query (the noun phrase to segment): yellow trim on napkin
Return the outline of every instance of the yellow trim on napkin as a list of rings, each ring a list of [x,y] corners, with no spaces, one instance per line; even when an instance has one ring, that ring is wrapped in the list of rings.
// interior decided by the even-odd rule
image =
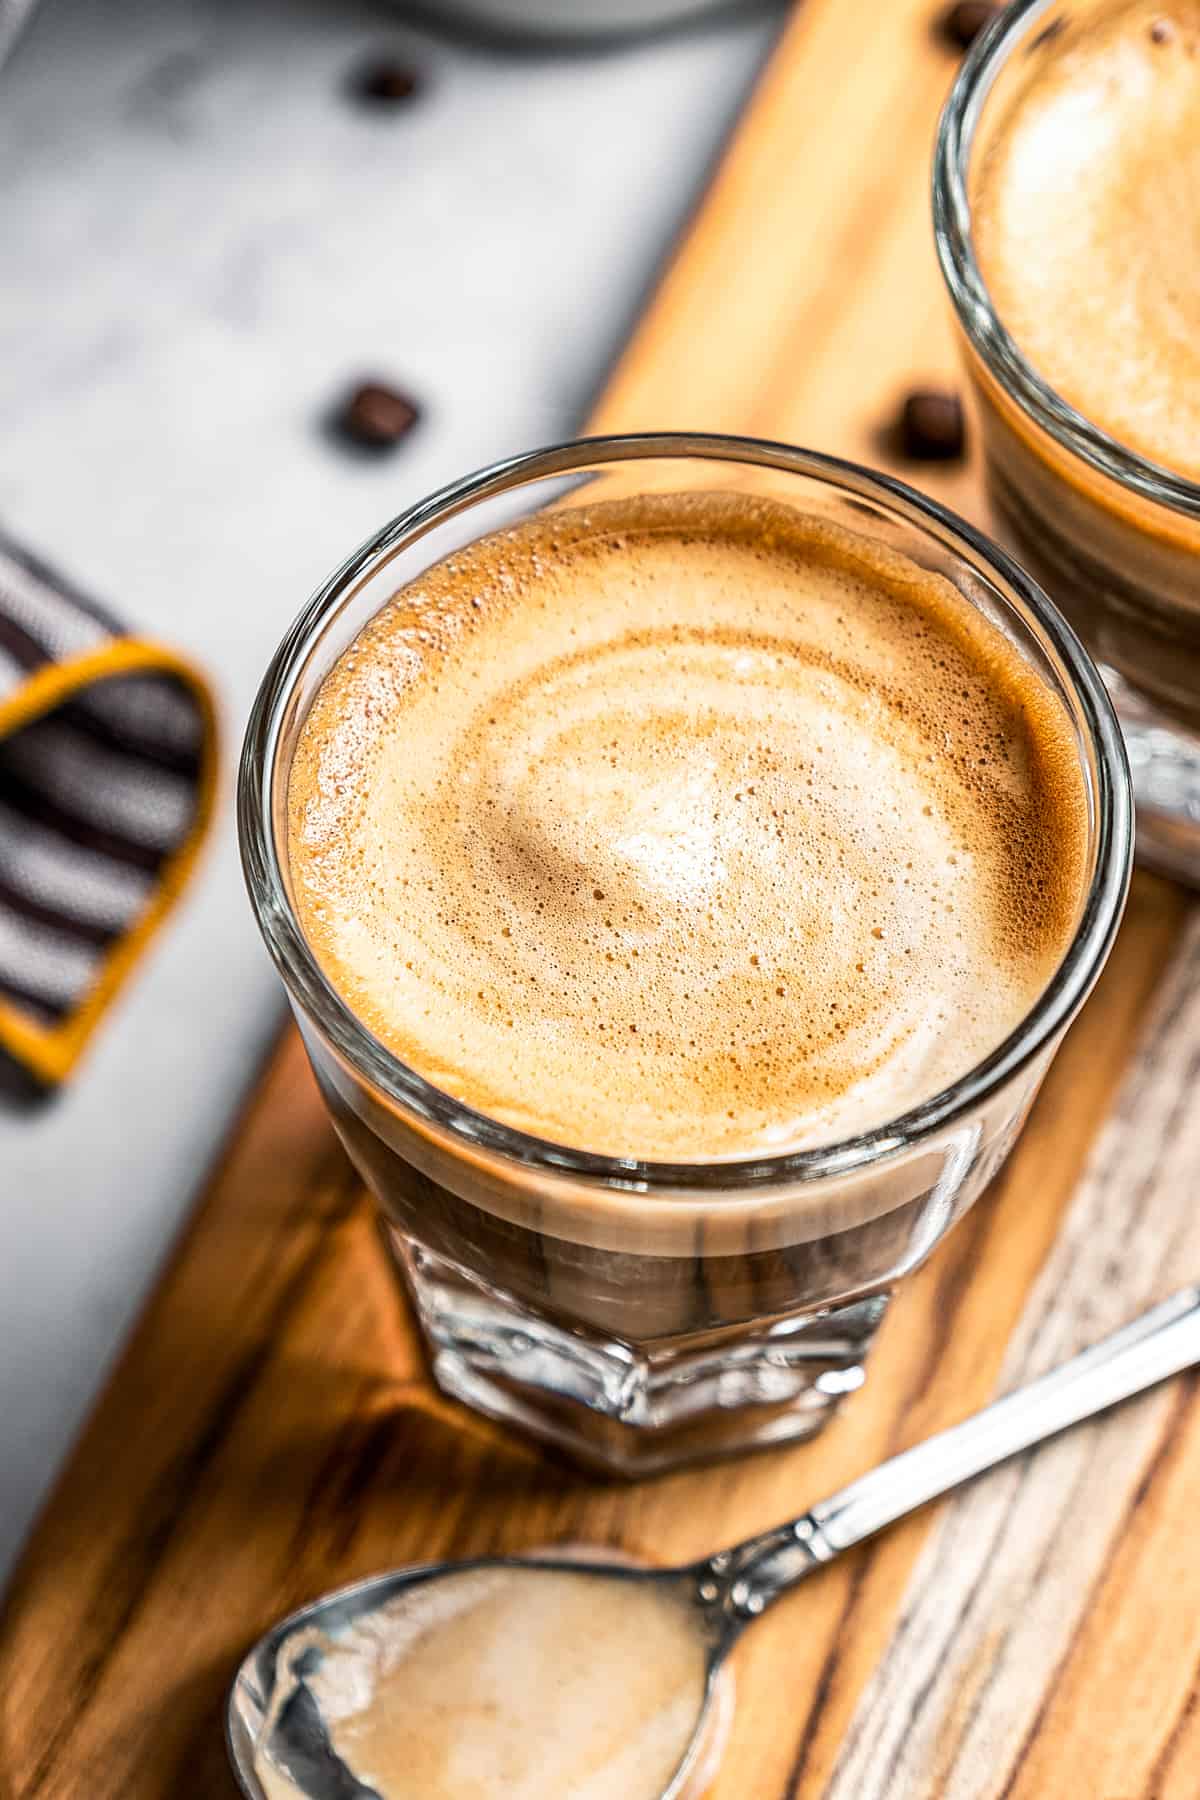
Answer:
[[[71,1072],[99,1022],[179,896],[191,872],[211,818],[216,782],[216,717],[210,690],[197,669],[174,651],[148,640],[120,636],[87,653],[64,661],[47,663],[32,672],[19,688],[0,703],[0,741],[46,715],[99,680],[140,672],[174,677],[186,686],[198,708],[202,729],[194,814],[186,837],[157,870],[155,889],[134,923],[110,945],[84,998],[61,1020],[51,1026],[40,1025],[0,996],[0,1047],[43,1083],[58,1084]]]

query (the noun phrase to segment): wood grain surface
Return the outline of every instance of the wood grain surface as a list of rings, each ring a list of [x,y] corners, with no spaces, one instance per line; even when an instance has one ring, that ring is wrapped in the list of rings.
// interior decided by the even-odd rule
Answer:
[[[233,1800],[221,1737],[221,1702],[237,1660],[266,1624],[323,1588],[407,1560],[587,1539],[664,1560],[688,1558],[788,1516],[895,1450],[956,1418],[1200,1272],[1200,1119],[1193,1098],[1200,1059],[1200,927],[1194,906],[1169,884],[1139,876],[1109,969],[1062,1051],[1009,1167],[892,1306],[863,1392],[815,1442],[624,1488],[581,1477],[441,1399],[431,1387],[361,1190],[329,1131],[294,1033],[287,1033],[35,1532],[0,1619],[0,1800]],[[1192,1800],[1200,1790],[1200,1408],[1183,1380],[904,1524],[832,1566],[757,1625],[738,1648],[738,1713],[713,1800],[1041,1800]],[[956,377],[926,216],[933,120],[955,65],[933,35],[929,0],[811,0],[793,16],[711,190],[591,421],[596,429],[698,427],[746,430],[888,463],[878,435],[901,390],[914,379]],[[980,512],[970,468],[927,484],[963,511]]]

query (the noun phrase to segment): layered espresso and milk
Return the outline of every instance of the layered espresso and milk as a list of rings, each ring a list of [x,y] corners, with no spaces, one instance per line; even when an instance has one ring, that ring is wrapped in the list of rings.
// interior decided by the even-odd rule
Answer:
[[[977,262],[996,313],[1035,372],[1069,406],[1131,453],[1195,486],[1196,514],[1148,498],[1060,445],[1015,399],[1005,375],[971,357],[981,397],[993,496],[1000,521],[1032,569],[1078,624],[1092,649],[1162,710],[1195,728],[1200,719],[1200,0],[1087,0],[1055,11],[1049,28],[1013,53],[985,110],[969,172],[972,232]]]
[[[494,1391],[539,1390],[537,1428],[572,1444],[584,1408],[616,1421],[596,1454],[618,1461],[617,1442],[695,1414],[747,1431],[738,1409],[812,1396],[813,1417],[850,1384],[893,1280],[920,1261],[1003,1158],[1037,1081],[1035,1067],[983,1114],[864,1175],[715,1196],[724,1165],[846,1139],[884,1126],[957,1081],[1016,1029],[1047,985],[1073,936],[1088,878],[1088,813],[1078,748],[1065,707],[1008,636],[950,582],[876,539],[761,496],[668,492],[545,513],[453,554],[396,594],[330,671],[301,729],[290,774],[287,848],[294,905],[321,968],[374,1038],[453,1101],[553,1145],[680,1166],[669,1198],[631,1179],[598,1182],[489,1150],[466,1117],[457,1133],[370,1088],[314,1043],[314,1062],[343,1137],[387,1209],[446,1386],[507,1413]],[[745,1342],[746,1321],[762,1322],[762,1357]]]

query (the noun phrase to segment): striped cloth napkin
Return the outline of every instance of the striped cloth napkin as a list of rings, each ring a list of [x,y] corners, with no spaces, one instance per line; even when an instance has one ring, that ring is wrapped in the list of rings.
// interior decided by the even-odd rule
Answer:
[[[202,678],[173,651],[131,635],[98,605],[0,534],[0,1073],[11,1090],[15,1069],[44,1089],[60,1082],[72,1070],[94,1029],[177,896],[192,867],[210,815],[215,772],[215,732],[211,699]]]

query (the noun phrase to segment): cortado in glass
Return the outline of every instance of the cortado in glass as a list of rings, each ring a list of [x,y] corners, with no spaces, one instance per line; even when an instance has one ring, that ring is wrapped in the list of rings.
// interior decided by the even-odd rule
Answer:
[[[241,770],[240,823],[249,891],[340,1136],[376,1195],[441,1388],[600,1467],[626,1476],[814,1432],[864,1379],[864,1360],[892,1293],[978,1195],[1006,1156],[1063,1032],[1096,979],[1115,934],[1129,878],[1132,806],[1120,733],[1102,682],[1071,631],[1029,578],[968,525],[894,481],[812,453],[742,439],[669,434],[587,441],[514,459],[445,489],[390,522],[319,591],[278,650],[252,713]]]
[[[1136,797],[1138,850],[1147,862],[1183,880],[1200,884],[1200,0],[1017,0],[975,44],[960,71],[942,117],[935,156],[934,219],[940,264],[953,302],[981,430],[991,505],[997,529],[1069,617],[1102,667],[1125,731]]]

